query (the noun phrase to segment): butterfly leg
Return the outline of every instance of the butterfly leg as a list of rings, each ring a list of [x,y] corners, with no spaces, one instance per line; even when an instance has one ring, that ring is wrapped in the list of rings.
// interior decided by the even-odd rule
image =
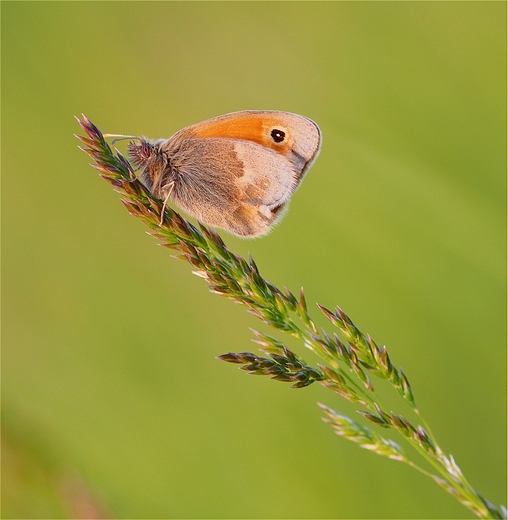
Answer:
[[[163,206],[161,212],[161,216],[159,225],[162,226],[163,221],[164,217],[164,214],[167,203],[172,192],[174,187],[174,182],[172,182],[166,186],[164,187],[168,187],[168,193],[165,198],[163,204]]]

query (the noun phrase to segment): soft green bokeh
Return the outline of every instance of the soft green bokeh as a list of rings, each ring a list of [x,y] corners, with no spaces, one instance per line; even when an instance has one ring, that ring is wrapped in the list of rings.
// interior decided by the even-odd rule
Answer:
[[[110,187],[96,175],[72,134],[80,130],[72,117],[83,112],[104,131],[166,138],[182,127],[216,115],[243,109],[280,109],[307,115],[320,124],[324,138],[322,154],[295,196],[288,216],[268,237],[248,242],[222,234],[233,251],[252,253],[266,279],[297,292],[303,284],[310,304],[341,305],[366,334],[387,345],[393,360],[407,372],[419,405],[445,450],[452,453],[472,484],[493,502],[506,502],[505,200],[506,142],[506,2],[192,2],[2,2],[3,244],[3,423],[14,457],[29,451],[28,460],[47,469],[20,474],[4,459],[3,518],[65,515],[53,495],[69,496],[47,485],[46,470],[58,481],[75,478],[116,518],[470,518],[468,511],[428,479],[403,465],[377,456],[333,435],[315,404],[318,400],[354,416],[354,409],[317,384],[297,392],[263,378],[250,378],[214,357],[222,352],[254,349],[248,327],[262,327],[244,309],[209,292],[186,264],[172,259],[125,210]],[[27,506],[41,500],[41,510],[30,512]],[[317,359],[299,349],[310,364]]]

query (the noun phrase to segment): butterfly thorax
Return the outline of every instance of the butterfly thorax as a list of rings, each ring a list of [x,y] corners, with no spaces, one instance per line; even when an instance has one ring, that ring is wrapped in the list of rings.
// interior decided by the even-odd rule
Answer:
[[[162,139],[155,141],[151,141],[145,138],[140,138],[129,143],[128,148],[129,156],[135,166],[141,170],[141,178],[144,185],[158,198],[163,199],[167,192],[168,186],[175,182],[177,175],[177,171],[173,166],[170,155],[164,147],[166,140]]]

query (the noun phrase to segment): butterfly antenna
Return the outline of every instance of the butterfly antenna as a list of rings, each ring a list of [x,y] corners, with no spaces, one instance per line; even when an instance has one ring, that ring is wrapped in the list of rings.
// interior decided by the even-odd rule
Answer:
[[[114,138],[111,144],[113,145],[118,141],[128,139],[132,140],[135,139],[139,139],[141,138],[137,136],[118,134],[103,134],[104,138]]]

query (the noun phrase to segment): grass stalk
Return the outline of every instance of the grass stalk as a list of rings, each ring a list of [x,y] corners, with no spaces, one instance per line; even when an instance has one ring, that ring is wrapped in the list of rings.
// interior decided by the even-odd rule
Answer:
[[[177,252],[174,256],[190,263],[194,269],[193,273],[204,279],[212,292],[229,298],[246,307],[248,311],[270,327],[294,336],[323,361],[315,366],[309,365],[277,339],[257,331],[252,331],[263,355],[248,352],[234,353],[230,352],[219,356],[221,360],[238,365],[249,374],[266,375],[275,380],[290,383],[292,388],[303,388],[317,382],[359,407],[358,413],[369,422],[365,425],[319,403],[324,415],[323,420],[333,428],[336,434],[378,454],[408,464],[429,477],[480,518],[506,518],[506,507],[493,505],[471,486],[451,455],[446,455],[440,447],[419,411],[408,379],[403,370],[394,365],[385,346],[378,345],[369,335],[362,333],[345,312],[337,306],[333,311],[318,304],[319,309],[338,331],[331,335],[324,330],[319,330],[309,314],[303,288],[297,296],[286,288],[280,289],[262,277],[253,258],[245,259],[229,250],[217,232],[200,224],[198,228],[159,200],[154,198],[137,177],[131,163],[117,150],[112,149],[99,129],[84,116],[78,121],[87,136],[77,136],[84,146],[80,148],[94,160],[93,165],[121,196],[123,203],[131,215],[141,219],[151,229],[150,234],[164,246]],[[375,376],[388,382],[414,413],[419,424],[384,408],[370,377]],[[373,427],[382,428],[393,434],[398,434],[428,461],[432,471],[419,467],[398,443],[379,434]]]

